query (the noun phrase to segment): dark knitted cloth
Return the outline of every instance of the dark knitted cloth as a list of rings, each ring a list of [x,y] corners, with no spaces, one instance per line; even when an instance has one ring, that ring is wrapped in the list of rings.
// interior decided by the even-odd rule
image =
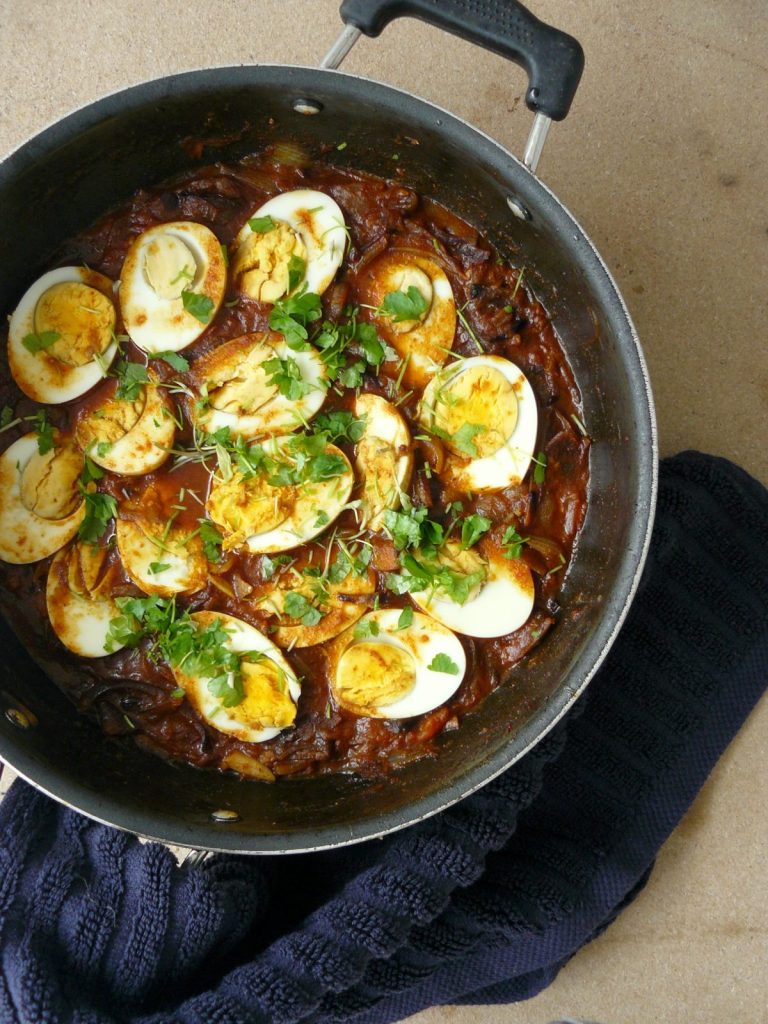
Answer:
[[[0,808],[0,1022],[44,1022],[180,1024],[384,1024],[430,1005],[451,1002],[505,1002],[529,997],[548,984],[575,951],[605,928],[645,883],[658,848],[680,818],[764,688],[768,674],[768,495],[761,486],[725,461],[687,452],[662,464],[659,513],[644,583],[614,649],[574,712],[533,751],[482,791],[439,816],[385,839],[330,853],[281,858],[216,857],[194,869],[178,868],[168,850],[88,821],[17,781]]]

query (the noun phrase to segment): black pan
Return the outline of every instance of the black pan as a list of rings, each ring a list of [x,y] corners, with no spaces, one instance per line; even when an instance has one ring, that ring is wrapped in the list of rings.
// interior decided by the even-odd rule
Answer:
[[[284,781],[272,786],[168,764],[127,743],[111,741],[73,707],[33,661],[4,622],[0,628],[5,666],[0,691],[0,755],[15,771],[52,796],[101,821],[174,844],[239,852],[296,852],[359,841],[404,826],[436,812],[477,789],[518,759],[550,729],[582,692],[612,643],[637,586],[651,529],[656,485],[656,435],[649,384],[639,343],[622,298],[593,244],[557,198],[520,162],[485,135],[445,111],[389,86],[332,71],[289,66],[226,67],[171,76],[114,94],[66,117],[21,147],[0,166],[0,310],[10,311],[59,246],[140,187],[212,160],[234,161],[272,140],[297,141],[314,153],[333,143],[333,160],[376,174],[391,176],[391,152],[399,151],[404,182],[455,210],[526,267],[526,282],[550,312],[582,392],[586,425],[593,440],[588,515],[563,589],[561,623],[456,732],[442,736],[439,758],[410,765],[387,781],[370,783],[346,776]],[[528,106],[558,120],[566,114],[581,71],[581,50],[573,39],[543,25],[515,3],[471,0],[346,0],[341,11],[347,20],[373,36],[397,13],[414,13],[514,58],[529,70]],[[191,157],[188,138],[209,140]],[[349,29],[331,64],[356,35]],[[340,138],[350,143],[342,153],[334,149]]]

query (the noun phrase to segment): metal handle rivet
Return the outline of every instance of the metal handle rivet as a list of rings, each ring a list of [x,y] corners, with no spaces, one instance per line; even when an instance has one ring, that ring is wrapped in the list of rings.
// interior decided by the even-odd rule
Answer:
[[[317,100],[309,98],[297,98],[292,105],[294,111],[304,115],[314,115],[320,113],[323,109],[323,104]]]
[[[528,221],[532,220],[530,212],[519,200],[512,196],[507,196],[506,201],[509,208],[515,216],[524,221]]]
[[[14,707],[10,707],[5,709],[5,716],[11,723],[20,728],[27,729],[31,727],[33,723],[23,712]]]
[[[241,820],[240,815],[235,811],[227,809],[221,809],[211,812],[211,818],[218,823],[233,823]]]

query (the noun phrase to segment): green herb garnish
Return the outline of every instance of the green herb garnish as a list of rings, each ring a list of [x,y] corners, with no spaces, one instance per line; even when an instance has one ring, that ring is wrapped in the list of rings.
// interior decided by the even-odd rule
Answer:
[[[270,375],[266,383],[277,387],[279,392],[291,400],[297,400],[303,397],[313,389],[313,385],[304,379],[298,364],[292,357],[282,358],[276,356],[265,361],[262,365],[265,372]]]
[[[519,559],[522,554],[523,545],[527,543],[528,538],[521,535],[514,526],[508,526],[506,529],[502,538],[502,548],[504,557],[510,559]]]
[[[184,372],[188,371],[190,367],[187,359],[178,353],[170,350],[166,350],[150,354],[152,359],[159,359],[169,364],[172,368],[178,372]]]
[[[149,564],[148,570],[149,574],[155,575],[163,572],[171,568],[171,564],[154,561]]]
[[[205,556],[208,561],[215,563],[220,561],[222,556],[221,547],[223,540],[223,536],[214,524],[208,519],[199,519],[199,533],[203,546]]]
[[[536,485],[541,485],[545,482],[546,470],[548,463],[547,456],[543,450],[538,452],[537,456],[531,458],[535,465],[534,466],[533,478]]]
[[[406,291],[394,291],[386,294],[381,304],[376,310],[377,315],[390,317],[396,323],[419,319],[429,309],[430,303],[415,285],[410,285]]]
[[[276,227],[276,223],[270,215],[255,217],[248,219],[248,224],[251,230],[255,233],[266,233],[272,230]]]
[[[269,325],[272,330],[282,333],[289,347],[296,351],[306,350],[309,346],[308,341],[308,325],[319,319],[322,314],[320,295],[307,291],[306,283],[298,292],[276,302],[269,314]]]
[[[118,386],[116,390],[116,398],[127,401],[133,402],[138,399],[142,388],[149,380],[147,367],[142,364],[122,360],[115,366],[115,375],[118,381]]]
[[[22,344],[30,353],[34,354],[47,349],[61,338],[61,334],[54,331],[45,331],[43,332],[33,332],[27,335],[22,338]]]
[[[284,604],[285,613],[292,618],[300,620],[303,625],[310,627],[317,625],[323,616],[323,613],[312,605],[304,595],[299,592],[291,591],[286,594]]]
[[[428,667],[432,671],[447,674],[455,675],[459,674],[459,668],[446,653],[437,653]]]
[[[402,630],[408,628],[412,625],[414,616],[413,608],[409,605],[406,605],[402,610],[398,620],[396,630]]]
[[[353,635],[355,639],[360,640],[371,638],[379,635],[380,630],[377,622],[371,619],[361,618],[356,624],[353,631]]]
[[[462,521],[461,534],[461,546],[463,550],[470,548],[490,529],[492,524],[490,519],[478,514],[471,514]]]
[[[54,427],[47,418],[47,409],[38,409],[32,418],[33,429],[37,435],[37,440],[38,454],[45,455],[56,447]]]
[[[77,534],[78,539],[89,544],[96,544],[106,531],[110,522],[117,515],[117,502],[113,496],[96,491],[92,492],[84,491],[85,514]]]
[[[207,325],[210,321],[214,306],[213,300],[205,294],[193,292],[185,288],[181,294],[184,309],[202,324]]]

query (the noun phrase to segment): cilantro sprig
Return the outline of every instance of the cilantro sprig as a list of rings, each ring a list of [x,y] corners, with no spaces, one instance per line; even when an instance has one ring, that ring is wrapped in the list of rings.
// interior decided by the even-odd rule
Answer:
[[[305,379],[296,360],[291,357],[283,358],[276,356],[265,361],[262,365],[265,372],[269,375],[267,383],[277,387],[280,394],[295,402],[313,390],[313,385]]]
[[[46,409],[42,408],[37,410],[31,418],[33,429],[37,436],[37,445],[39,454],[44,455],[51,451],[56,447],[55,438],[55,429],[48,418]]]
[[[269,325],[272,330],[282,333],[289,347],[295,351],[307,350],[310,346],[308,340],[308,326],[321,318],[322,312],[320,296],[308,291],[305,283],[299,291],[275,302],[269,316]]]
[[[431,662],[427,667],[432,671],[447,674],[455,675],[459,674],[459,666],[446,654],[441,652],[435,655]]]
[[[188,611],[179,612],[175,600],[152,595],[147,597],[118,597],[114,600],[121,614],[111,620],[105,643],[105,651],[111,652],[119,645],[135,647],[148,638],[150,642],[149,655],[153,661],[165,660],[174,668],[182,669],[186,674],[203,678],[210,692],[219,699],[223,707],[235,707],[243,701],[245,694],[243,682],[243,663],[256,661],[265,656],[257,652],[235,652],[228,647],[229,633],[218,619],[204,626],[192,619]]]

